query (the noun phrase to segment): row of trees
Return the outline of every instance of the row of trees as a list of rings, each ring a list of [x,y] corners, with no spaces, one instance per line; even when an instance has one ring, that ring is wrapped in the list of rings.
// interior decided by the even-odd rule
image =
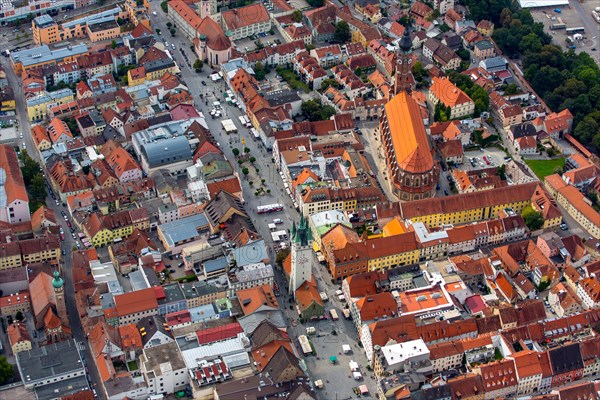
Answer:
[[[24,182],[28,192],[30,209],[32,213],[40,207],[45,204],[45,200],[47,195],[44,176],[42,175],[39,164],[29,156],[26,150],[22,150],[19,156],[22,164],[21,172],[22,172]]]
[[[574,114],[573,135],[584,144],[600,150],[600,69],[594,59],[586,52],[576,53],[571,50],[564,52],[559,46],[552,44],[552,37],[544,32],[543,24],[535,22],[529,11],[521,9],[517,3],[510,0],[465,0],[465,5],[469,7],[472,18],[476,20],[487,19],[493,21],[496,27],[493,38],[502,51],[508,56],[513,58],[522,57],[525,77],[534,89],[552,110],[559,111],[567,108]]]

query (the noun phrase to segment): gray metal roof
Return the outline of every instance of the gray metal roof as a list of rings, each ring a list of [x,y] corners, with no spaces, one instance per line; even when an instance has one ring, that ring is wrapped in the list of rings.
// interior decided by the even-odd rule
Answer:
[[[241,267],[249,264],[253,264],[261,262],[269,257],[265,243],[266,242],[262,239],[250,243],[244,246],[232,249],[231,251],[231,255],[235,260],[238,267]]]
[[[81,362],[80,355],[74,340],[71,339],[66,341],[56,343],[27,351],[17,352],[17,362],[21,376],[25,385],[31,385],[38,381],[54,377],[59,377],[68,373],[73,373],[82,371],[83,367]]]
[[[89,51],[85,44],[76,44],[78,45],[69,46],[52,50],[46,45],[39,46],[29,49],[23,50],[18,52],[12,53],[11,58],[14,64],[20,62],[25,66],[35,65],[52,61],[60,61],[67,57],[71,57],[86,53]]]
[[[197,229],[200,227],[208,225],[208,221],[204,214],[199,214],[160,225],[159,227],[165,239],[170,247],[176,243],[191,239],[199,235]]]
[[[193,159],[192,151],[188,141],[184,136],[176,136],[176,137],[165,139],[165,140],[148,143],[142,145],[142,152],[147,161],[149,166],[154,168],[170,164],[181,161]]]
[[[220,257],[212,260],[208,260],[203,263],[204,269],[207,273],[215,272],[221,270],[225,270],[226,266],[227,268],[228,263],[227,259],[224,257]]]

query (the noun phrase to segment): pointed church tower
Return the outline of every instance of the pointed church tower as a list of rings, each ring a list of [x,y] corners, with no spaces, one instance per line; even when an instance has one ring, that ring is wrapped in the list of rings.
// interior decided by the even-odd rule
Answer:
[[[69,323],[66,307],[64,293],[64,282],[60,275],[61,274],[57,271],[54,272],[54,277],[52,280],[52,285],[54,290],[55,296],[57,316],[59,317],[62,322],[62,324],[68,327]]]
[[[414,83],[414,78],[412,72],[412,59],[411,55],[412,51],[412,42],[410,36],[410,23],[405,28],[404,33],[399,42],[400,51],[399,51],[394,80],[394,93],[395,95],[402,91],[410,92]]]
[[[297,228],[294,222],[291,231],[292,236],[291,245],[291,269],[289,281],[289,293],[295,295],[295,291],[305,282],[311,280],[312,272],[312,254],[313,238],[307,221],[302,215]]]

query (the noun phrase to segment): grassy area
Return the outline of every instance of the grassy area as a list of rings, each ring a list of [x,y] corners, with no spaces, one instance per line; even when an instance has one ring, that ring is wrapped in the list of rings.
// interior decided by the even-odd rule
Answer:
[[[556,158],[558,159],[546,160],[525,160],[528,166],[530,167],[540,180],[543,180],[546,176],[554,174],[554,170],[558,167],[564,168],[565,162],[565,158]]]
[[[138,366],[136,361],[134,360],[127,362],[127,364],[129,371],[133,371],[138,370]]]
[[[292,89],[301,89],[307,93],[310,91],[308,85],[300,80],[300,78],[295,74],[293,70],[285,68],[277,68],[277,73],[289,84]]]

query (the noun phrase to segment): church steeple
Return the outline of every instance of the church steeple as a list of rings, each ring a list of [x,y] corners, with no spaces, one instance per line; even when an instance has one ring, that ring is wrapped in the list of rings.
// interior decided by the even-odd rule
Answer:
[[[414,78],[412,74],[412,41],[410,37],[410,22],[405,27],[404,32],[399,42],[399,46],[400,50],[397,59],[397,61],[394,82],[394,94],[397,94],[402,91],[410,92],[414,82]]]

